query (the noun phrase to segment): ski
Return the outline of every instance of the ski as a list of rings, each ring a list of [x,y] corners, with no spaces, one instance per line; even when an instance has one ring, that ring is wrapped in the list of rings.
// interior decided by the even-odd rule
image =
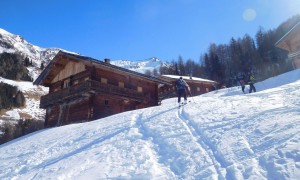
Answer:
[[[187,104],[187,102],[185,103],[180,103],[180,106],[179,104],[178,108],[182,107]]]

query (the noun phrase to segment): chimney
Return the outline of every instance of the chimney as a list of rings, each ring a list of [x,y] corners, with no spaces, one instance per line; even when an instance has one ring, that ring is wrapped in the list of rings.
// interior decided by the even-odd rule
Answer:
[[[106,58],[105,57],[104,62],[110,64],[110,59]]]

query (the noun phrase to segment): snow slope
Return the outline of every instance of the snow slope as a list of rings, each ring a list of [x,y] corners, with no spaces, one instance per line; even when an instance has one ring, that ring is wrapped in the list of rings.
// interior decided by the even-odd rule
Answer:
[[[45,110],[39,108],[40,101],[40,97],[43,95],[47,94],[48,90],[48,88],[43,86],[34,86],[32,82],[22,81],[16,81],[7,79],[0,77],[0,82],[2,82],[10,85],[15,86],[19,89],[18,90],[22,91],[26,99],[25,107],[18,108],[14,108],[7,110],[2,110],[4,115],[0,116],[0,125],[2,121],[8,120],[12,121],[13,120],[18,120],[21,118],[31,118],[36,120],[40,120],[44,121],[45,111]]]
[[[200,96],[190,98],[191,102],[180,109],[176,106],[176,98],[164,100],[161,106],[127,112],[90,122],[46,129],[19,138],[0,146],[0,179],[298,179],[300,175],[300,90],[300,69],[280,76],[269,79],[256,85],[259,92],[243,95],[240,88],[223,89]]]

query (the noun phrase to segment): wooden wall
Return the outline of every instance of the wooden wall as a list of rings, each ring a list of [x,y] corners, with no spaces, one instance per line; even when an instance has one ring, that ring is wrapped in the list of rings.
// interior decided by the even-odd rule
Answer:
[[[122,112],[128,111],[131,110],[135,110],[138,103],[133,101],[129,101],[123,100],[115,96],[109,96],[105,95],[98,94],[100,95],[93,95],[95,96],[91,97],[92,101],[93,101],[91,106],[93,110],[93,115],[92,119],[97,119],[105,117]]]
[[[119,86],[120,86],[120,83],[123,83],[125,88],[136,90],[142,88],[142,93],[143,91],[145,99],[144,105],[145,103],[147,107],[155,105],[158,105],[158,91],[157,84],[153,82],[146,81],[138,78],[123,74],[119,74],[113,73],[109,71],[101,69],[94,69],[92,72],[92,80],[96,80],[101,82],[101,78],[103,78],[107,79],[107,83],[112,85]]]
[[[51,83],[54,83],[61,80],[71,76],[72,75],[79,73],[85,70],[85,65],[83,63],[79,62],[69,61],[65,66],[56,76],[52,81]]]
[[[190,87],[192,97],[193,96],[199,95],[215,90],[214,86],[210,83],[203,82],[197,81],[186,80],[187,83]],[[172,86],[168,85],[165,85],[159,88],[159,94],[162,95],[166,94],[169,92],[176,92],[171,94],[171,97],[176,97],[177,95],[177,90],[175,84],[176,80],[168,80],[173,84]],[[188,95],[191,95],[188,93],[187,91]]]
[[[76,100],[59,104],[58,103],[46,109],[46,117],[45,126],[47,127],[58,126],[72,123],[76,122],[80,122],[89,120],[90,116],[89,102],[89,98],[82,98]]]
[[[202,82],[187,82],[189,85],[191,90],[191,94],[194,96],[203,94],[211,91],[215,89],[214,88],[211,84]]]
[[[77,100],[74,100],[69,102],[65,102],[62,104],[56,104],[48,108],[46,112],[46,119],[45,126],[49,127],[50,126],[56,126],[91,120],[93,120],[109,116],[115,114],[123,112],[137,109],[147,107],[149,107],[149,104],[126,100],[127,99],[121,99],[117,96],[108,95],[104,94],[96,94],[88,97]]]

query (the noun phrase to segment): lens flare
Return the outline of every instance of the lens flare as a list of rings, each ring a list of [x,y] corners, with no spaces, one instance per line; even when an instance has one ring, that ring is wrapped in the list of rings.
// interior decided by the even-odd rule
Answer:
[[[246,9],[243,13],[243,19],[247,21],[253,21],[256,17],[256,11],[254,9],[250,8]]]

